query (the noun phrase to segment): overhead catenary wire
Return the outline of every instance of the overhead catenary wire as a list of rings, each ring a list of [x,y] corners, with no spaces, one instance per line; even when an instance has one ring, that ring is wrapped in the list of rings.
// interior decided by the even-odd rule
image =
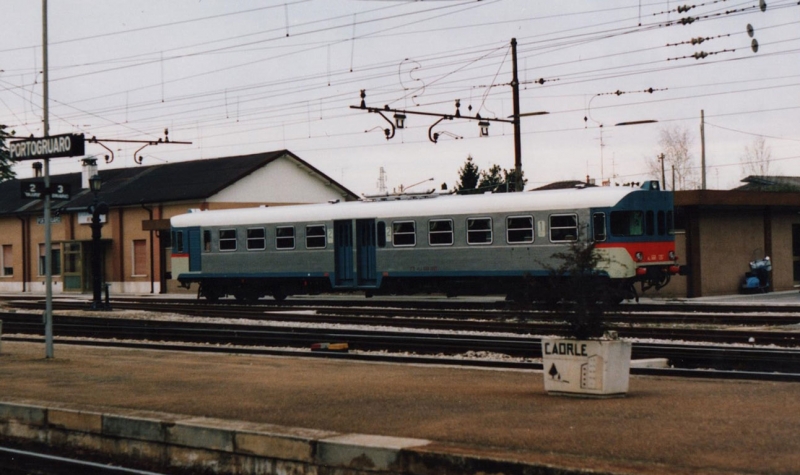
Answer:
[[[101,100],[87,97],[85,102],[79,103],[67,98],[57,98],[58,117],[66,119],[70,127],[84,127],[88,122],[92,123],[90,130],[113,130],[125,122],[120,114],[123,110],[130,114],[131,126],[138,130],[119,130],[129,136],[161,130],[166,120],[188,130],[190,126],[211,128],[203,131],[204,138],[240,136],[248,130],[268,130],[278,117],[289,133],[290,124],[309,124],[308,103],[319,104],[320,120],[332,124],[346,116],[335,112],[357,100],[355,94],[347,91],[348,84],[355,90],[367,80],[370,97],[377,105],[401,98],[401,92],[392,81],[396,76],[397,62],[387,58],[382,63],[370,62],[360,65],[357,75],[348,78],[345,72],[333,67],[330,73],[333,84],[343,86],[338,90],[326,90],[328,70],[318,74],[302,76],[285,75],[276,81],[255,82],[250,86],[244,86],[239,82],[230,82],[223,88],[195,88],[169,96],[162,107],[156,101],[143,101],[144,95],[134,99],[135,91],[128,87],[118,89],[118,94],[131,94],[131,101],[107,101],[99,107]],[[502,55],[493,54],[477,62],[475,51],[468,55],[469,43],[449,51],[442,45],[440,52],[430,51],[430,60],[424,62],[427,88],[419,106],[445,106],[448,113],[456,96],[463,98],[477,90],[481,91],[475,96],[492,101],[503,101],[508,92],[497,87],[504,85]],[[652,72],[681,71],[681,68],[666,68],[643,61],[646,43],[635,41],[622,51],[618,48],[605,55],[583,55],[581,60],[533,61],[530,69],[540,71],[547,66],[550,77],[562,78],[561,83],[552,83],[531,88],[529,98],[556,96],[584,83],[587,94],[601,90],[609,90],[609,86],[593,86],[603,81],[635,77]],[[693,94],[670,95],[671,102],[685,101],[688,105],[693,99],[725,94],[758,95],[759,88],[731,88],[722,81],[704,81],[709,90]],[[563,44],[543,42],[540,46],[520,41],[522,54],[539,55],[553,54],[557,47],[581,47],[594,41],[603,41],[599,35],[563,40]],[[216,113],[224,107],[226,93],[229,100],[241,101],[240,128],[226,122],[224,114]],[[591,61],[602,61],[601,56],[620,58],[628,56],[616,69],[584,67]],[[797,51],[788,49],[781,52],[774,51],[760,55],[731,59],[755,63],[782,55],[795,55]],[[328,48],[333,42],[318,35],[308,35],[307,45]],[[673,91],[698,85],[696,81],[678,84],[663,84]],[[645,107],[656,102],[629,103],[625,101],[619,108]],[[571,107],[550,108],[554,116],[570,114]],[[715,68],[728,63],[714,62],[704,66],[687,65],[686,68]],[[765,92],[793,86],[769,85],[760,89]],[[308,97],[294,100],[288,95],[292,92],[305,93]],[[36,94],[30,83],[24,94]],[[303,135],[314,138],[325,136],[312,132]],[[487,47],[486,51],[503,46],[498,43]],[[382,35],[392,36],[392,32],[378,29]],[[643,30],[630,33],[646,35],[649,31]],[[400,28],[396,35],[408,34]],[[5,108],[17,107],[11,101]],[[207,54],[222,55],[224,50]],[[12,119],[20,123],[21,114]],[[281,25],[281,33],[285,32],[286,25]],[[94,77],[103,77],[105,73],[98,73]],[[498,81],[491,80],[500,73]],[[149,87],[160,85],[159,80]],[[759,25],[759,32],[767,28]],[[458,74],[447,74],[456,69]],[[34,111],[39,107],[32,102]],[[234,92],[238,86],[242,92]],[[30,124],[36,126],[33,117]]]

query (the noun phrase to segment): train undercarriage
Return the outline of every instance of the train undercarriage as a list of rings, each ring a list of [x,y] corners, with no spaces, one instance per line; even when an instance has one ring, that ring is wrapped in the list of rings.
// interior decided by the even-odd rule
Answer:
[[[198,298],[204,298],[211,302],[230,296],[243,303],[254,302],[263,297],[270,297],[279,302],[296,295],[316,295],[326,293],[362,293],[368,297],[386,295],[425,295],[440,294],[448,297],[494,295],[504,295],[506,300],[525,305],[537,303],[555,303],[559,301],[572,299],[575,294],[586,290],[579,287],[588,287],[605,302],[614,304],[630,299],[638,299],[640,293],[653,288],[660,289],[669,282],[671,274],[667,266],[651,266],[641,275],[626,279],[613,279],[603,275],[592,276],[590,280],[576,280],[568,277],[538,276],[458,277],[418,277],[410,278],[384,277],[378,286],[334,286],[329,277],[309,278],[229,278],[181,279],[182,286],[188,288],[194,283],[199,284]],[[640,291],[635,287],[638,282]]]

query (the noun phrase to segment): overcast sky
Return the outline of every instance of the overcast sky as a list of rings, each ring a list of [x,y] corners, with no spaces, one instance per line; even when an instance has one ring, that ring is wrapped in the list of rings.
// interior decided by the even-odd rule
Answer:
[[[757,0],[709,0],[686,12],[676,11],[688,2],[641,0],[481,0],[400,1],[354,0],[211,1],[207,0],[49,0],[50,134],[81,133],[101,139],[157,140],[168,127],[170,140],[193,143],[151,146],[142,150],[145,165],[288,149],[356,193],[375,194],[381,167],[385,170],[388,190],[434,178],[414,189],[455,183],[468,155],[483,170],[495,164],[510,170],[514,165],[513,127],[493,121],[488,138],[479,136],[478,122],[458,119],[437,124],[438,144],[427,139],[436,116],[408,115],[407,126],[388,141],[381,130],[389,126],[379,115],[349,108],[360,103],[359,90],[366,90],[366,105],[454,115],[458,99],[461,114],[504,119],[512,114],[512,37],[517,39],[522,114],[546,110],[550,114],[521,118],[523,168],[529,189],[555,181],[590,178],[622,182],[655,179],[648,166],[659,152],[659,134],[666,127],[686,128],[693,138],[691,151],[700,175],[700,113],[704,109],[708,188],[728,189],[738,185],[744,173],[740,163],[746,147],[762,136],[772,153],[771,174],[800,175],[800,10],[797,0],[772,0],[763,13]],[[0,62],[0,122],[13,128],[19,136],[42,136],[42,4],[32,0],[0,0],[4,15]],[[139,145],[106,142],[115,152],[114,162],[99,167],[137,166],[132,157]],[[79,170],[79,157],[51,160],[53,175]],[[87,144],[87,153],[101,157],[108,152],[98,145]],[[751,24],[760,49],[754,54],[746,25]],[[30,161],[16,166],[19,177],[30,176]],[[655,120],[652,124],[614,127],[620,122]],[[710,53],[703,60],[690,57],[699,52]]]

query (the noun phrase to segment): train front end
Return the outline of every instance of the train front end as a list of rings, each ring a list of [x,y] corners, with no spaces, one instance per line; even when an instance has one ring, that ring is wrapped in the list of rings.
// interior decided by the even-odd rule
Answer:
[[[595,247],[601,259],[598,270],[605,272],[615,281],[624,283],[625,290],[629,292],[628,299],[637,295],[634,284],[638,283],[642,292],[651,288],[660,289],[669,283],[671,277],[681,272],[675,250],[673,196],[672,192],[661,191],[657,181],[650,181],[627,195],[615,205],[607,208],[593,208],[591,212]]]

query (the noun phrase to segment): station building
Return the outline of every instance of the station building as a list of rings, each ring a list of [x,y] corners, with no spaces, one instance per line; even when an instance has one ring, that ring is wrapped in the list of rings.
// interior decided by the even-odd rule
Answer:
[[[142,167],[98,170],[95,159],[84,159],[82,172],[51,176],[51,183],[66,183],[71,190],[70,200],[52,202],[51,231],[51,254],[54,293],[89,293],[92,285],[91,256],[92,244],[90,206],[97,200],[108,204],[109,212],[102,217],[102,281],[108,283],[112,294],[127,293],[137,294],[174,292],[179,290],[178,283],[170,278],[169,257],[170,241],[169,218],[196,208],[200,210],[315,203],[333,200],[350,201],[358,199],[356,195],[288,150],[266,153],[164,164]],[[21,187],[30,182],[43,180],[36,178],[0,182],[0,292],[45,293],[45,261],[43,201],[22,198]],[[89,179],[96,174],[101,177],[101,188],[96,197],[89,189]]]

